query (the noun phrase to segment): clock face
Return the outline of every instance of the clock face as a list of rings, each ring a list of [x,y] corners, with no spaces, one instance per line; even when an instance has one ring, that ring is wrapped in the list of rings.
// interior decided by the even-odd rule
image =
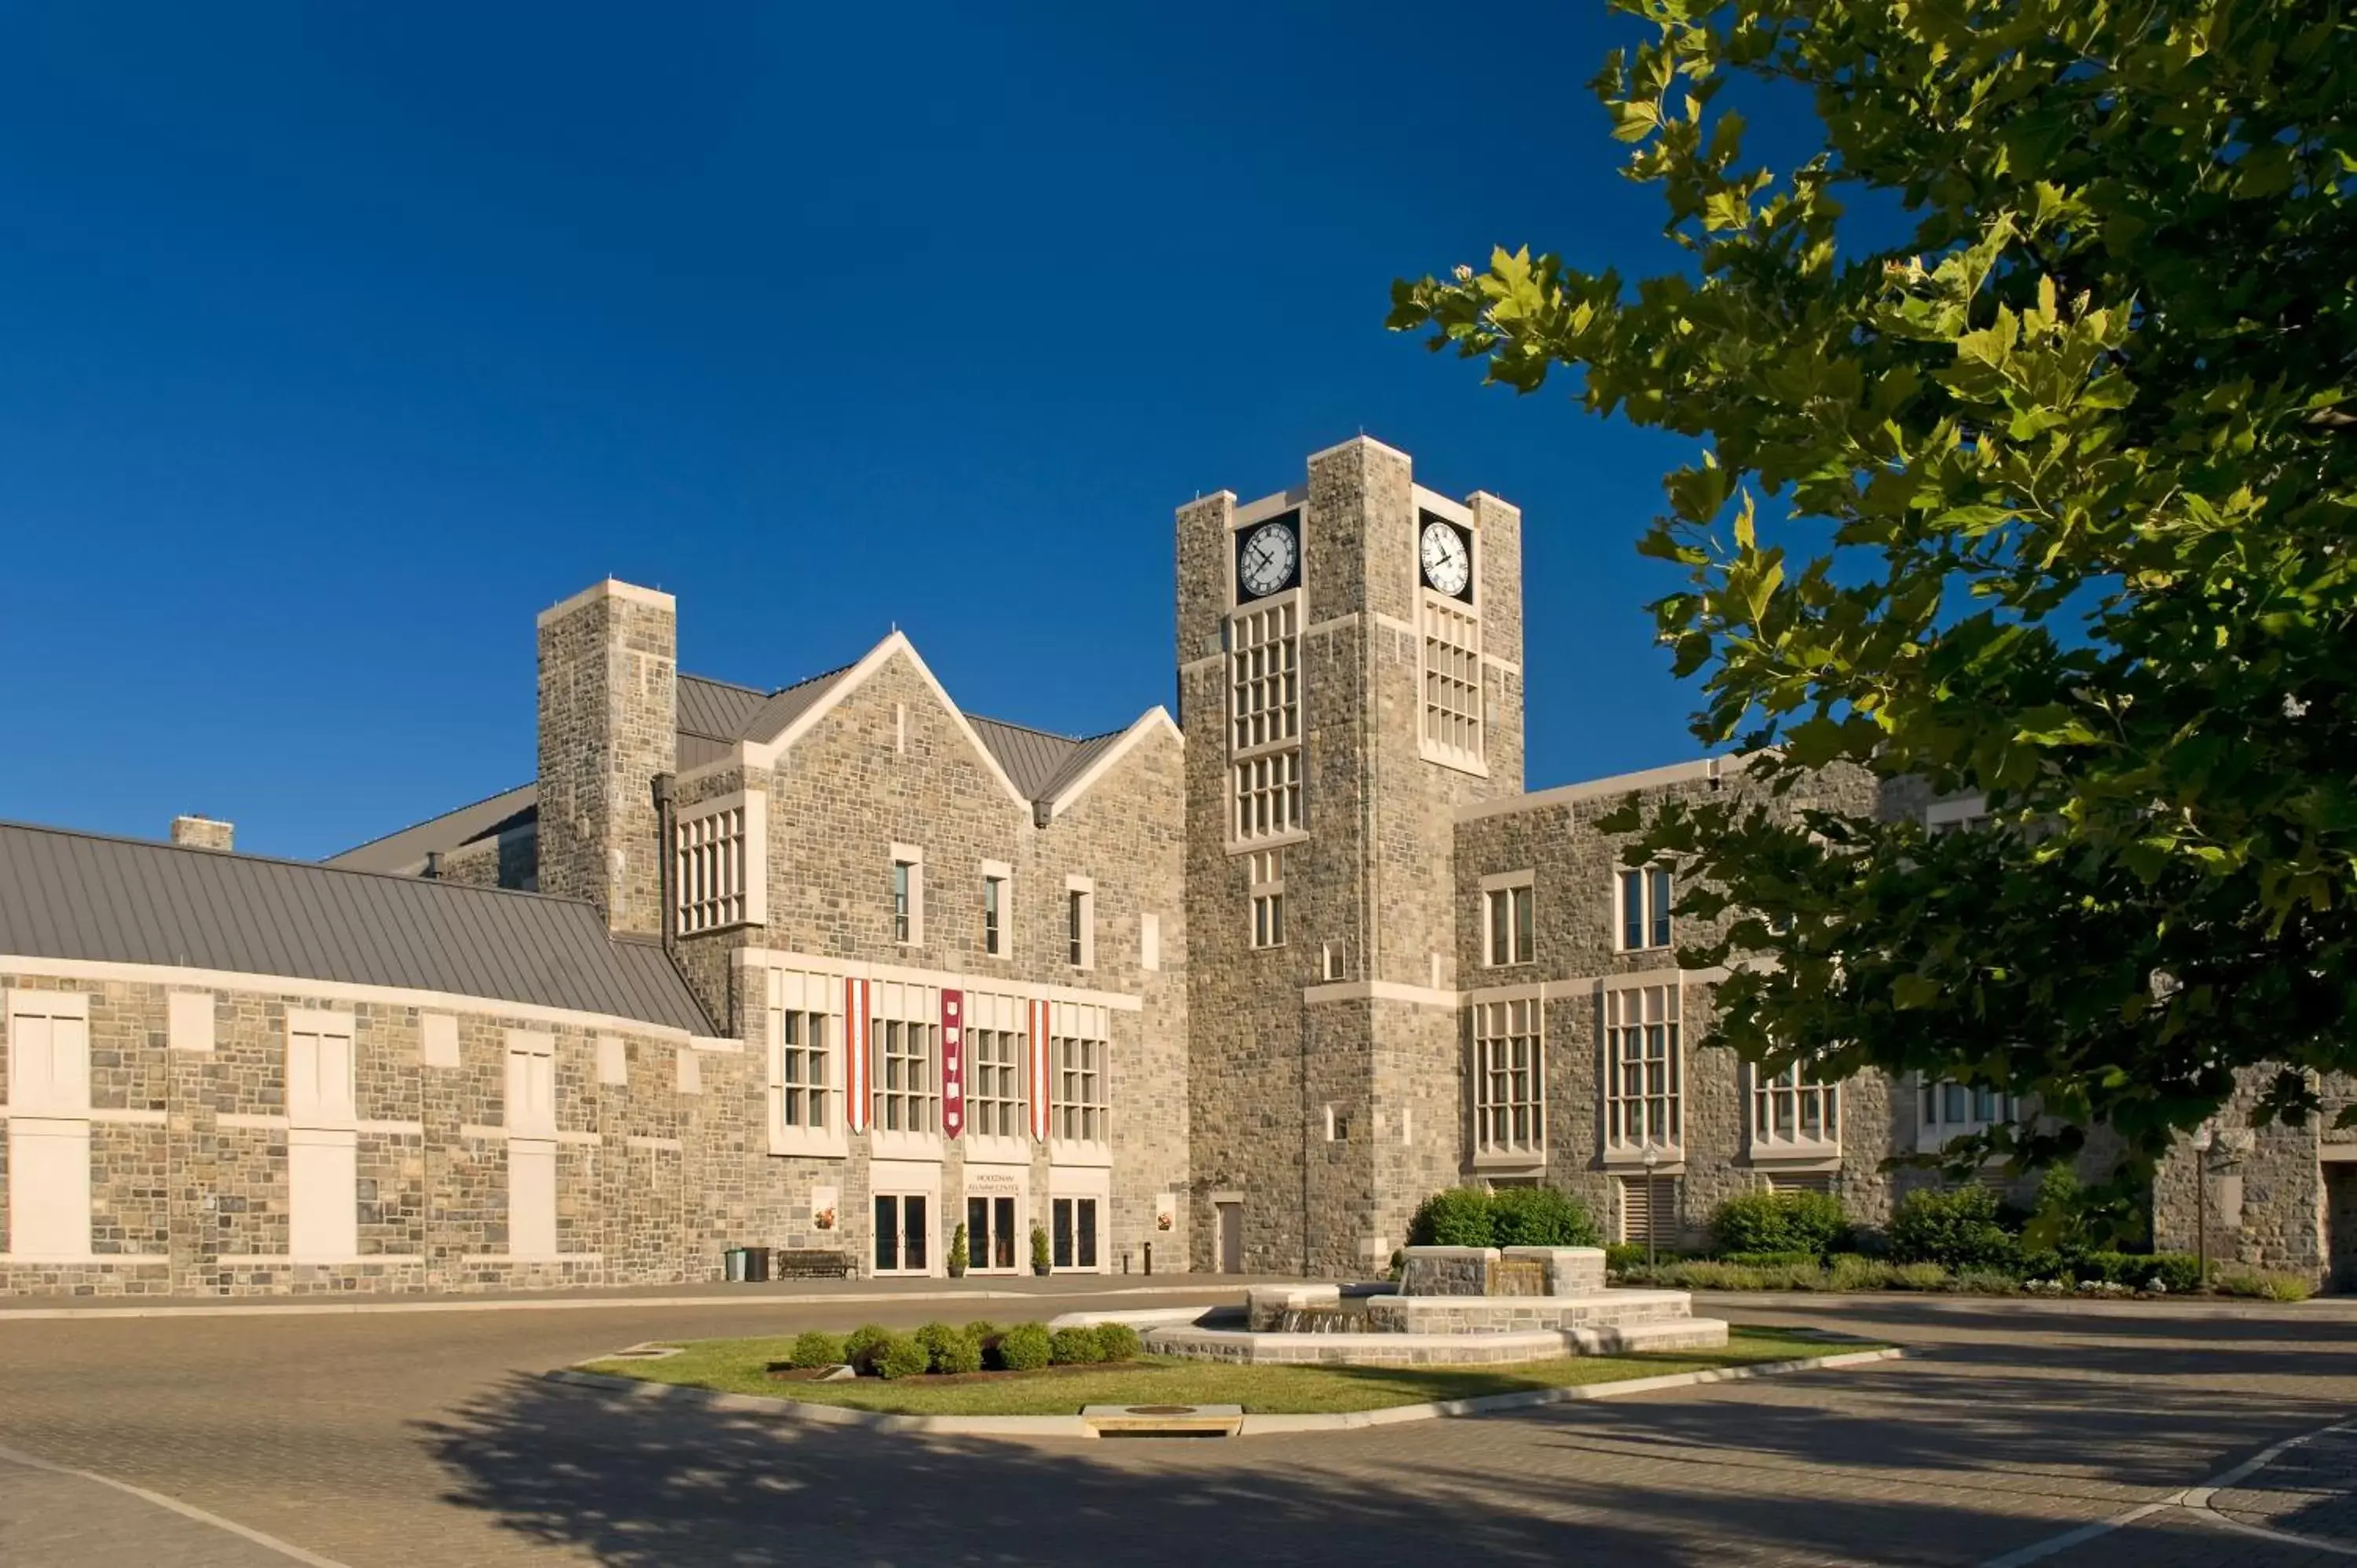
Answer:
[[[1467,598],[1471,571],[1470,551],[1465,535],[1458,528],[1443,520],[1428,519],[1421,533],[1419,553],[1424,580],[1436,591],[1453,597]]]
[[[1291,585],[1297,579],[1298,550],[1296,533],[1289,519],[1278,519],[1262,524],[1242,538],[1237,558],[1237,581],[1244,597],[1264,597]]]

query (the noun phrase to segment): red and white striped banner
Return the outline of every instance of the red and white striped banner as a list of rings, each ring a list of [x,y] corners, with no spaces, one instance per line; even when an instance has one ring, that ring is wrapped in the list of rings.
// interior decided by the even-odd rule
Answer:
[[[866,1130],[870,1118],[870,1003],[872,982],[851,977],[845,981],[844,1036],[845,1056],[845,1104],[847,1126],[854,1131]]]
[[[1050,1122],[1049,1087],[1049,1034],[1052,1004],[1045,1000],[1028,1002],[1028,1102],[1030,1131],[1035,1140],[1045,1141],[1049,1136]]]
[[[964,1121],[963,1047],[964,1027],[962,991],[944,988],[941,993],[940,1031],[942,1069],[942,1131],[952,1140],[960,1136]]]

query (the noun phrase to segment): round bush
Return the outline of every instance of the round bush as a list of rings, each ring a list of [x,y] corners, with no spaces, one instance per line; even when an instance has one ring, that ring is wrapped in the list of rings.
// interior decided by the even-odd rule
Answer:
[[[1134,1359],[1142,1352],[1142,1342],[1136,1331],[1127,1324],[1109,1322],[1096,1326],[1094,1331],[1098,1343],[1099,1359],[1105,1362],[1123,1362]]]
[[[1975,1184],[1945,1189],[1924,1189],[1910,1194],[1895,1210],[1888,1232],[1892,1257],[1901,1262],[1937,1264],[1948,1269],[2009,1270],[2018,1264],[2018,1241],[1998,1223],[1998,1197],[1989,1188]]]
[[[1437,1192],[1424,1201],[1410,1222],[1408,1237],[1410,1246],[1447,1245],[1480,1247],[1492,1245],[1491,1195],[1478,1188],[1458,1187]]]
[[[1840,1247],[1849,1230],[1838,1199],[1827,1193],[1764,1191],[1740,1195],[1724,1201],[1713,1213],[1710,1224],[1716,1248],[1722,1254],[1804,1253],[1820,1258]]]
[[[981,1346],[970,1330],[941,1322],[933,1322],[921,1326],[914,1337],[928,1353],[930,1371],[938,1374],[957,1374],[980,1370],[983,1359]]]
[[[999,1336],[996,1346],[996,1358],[1002,1369],[1012,1371],[1036,1370],[1049,1364],[1051,1350],[1050,1336],[1045,1326],[1035,1322],[1015,1325]]]
[[[885,1341],[875,1348],[870,1359],[874,1373],[886,1380],[921,1375],[928,1369],[931,1359],[926,1348],[913,1336],[888,1332]]]
[[[843,1337],[812,1329],[800,1334],[793,1342],[788,1357],[789,1365],[797,1369],[813,1369],[842,1365],[847,1359]]]
[[[862,1372],[869,1370],[875,1352],[892,1337],[892,1331],[879,1325],[868,1324],[855,1329],[844,1341],[844,1359]]]
[[[999,1326],[988,1320],[974,1320],[965,1325],[965,1332],[979,1344],[995,1337],[1002,1331]]]
[[[1514,1246],[1587,1247],[1600,1245],[1601,1233],[1585,1208],[1570,1196],[1550,1187],[1504,1188],[1490,1194],[1491,1240],[1487,1244],[1501,1247]]]
[[[1082,1365],[1097,1363],[1103,1359],[1095,1328],[1068,1327],[1055,1330],[1050,1337],[1050,1361],[1058,1365]]]

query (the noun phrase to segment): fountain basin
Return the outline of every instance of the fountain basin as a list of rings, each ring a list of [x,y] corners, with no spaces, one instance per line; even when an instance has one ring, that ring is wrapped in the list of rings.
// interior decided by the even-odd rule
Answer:
[[[1395,1294],[1372,1297],[1366,1303],[1369,1326],[1378,1332],[1469,1335],[1622,1326],[1687,1319],[1692,1304],[1686,1292],[1620,1288],[1578,1295],[1440,1296]]]
[[[1728,1325],[1719,1320],[1682,1316],[1654,1321],[1578,1328],[1469,1333],[1374,1332],[1311,1334],[1210,1329],[1199,1327],[1157,1327],[1144,1335],[1146,1348],[1156,1353],[1239,1364],[1401,1366],[1495,1365],[1555,1359],[1569,1356],[1725,1347]]]

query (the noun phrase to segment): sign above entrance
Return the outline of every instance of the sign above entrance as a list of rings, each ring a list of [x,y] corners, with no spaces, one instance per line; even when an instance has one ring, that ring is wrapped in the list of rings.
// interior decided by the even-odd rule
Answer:
[[[964,1122],[963,1062],[963,992],[944,988],[941,993],[941,1016],[940,1032],[942,1058],[942,1129],[946,1136],[953,1140],[961,1136]]]
[[[1013,1171],[999,1171],[984,1168],[969,1164],[966,1168],[964,1181],[969,1194],[1019,1194],[1022,1188],[1021,1177]]]

